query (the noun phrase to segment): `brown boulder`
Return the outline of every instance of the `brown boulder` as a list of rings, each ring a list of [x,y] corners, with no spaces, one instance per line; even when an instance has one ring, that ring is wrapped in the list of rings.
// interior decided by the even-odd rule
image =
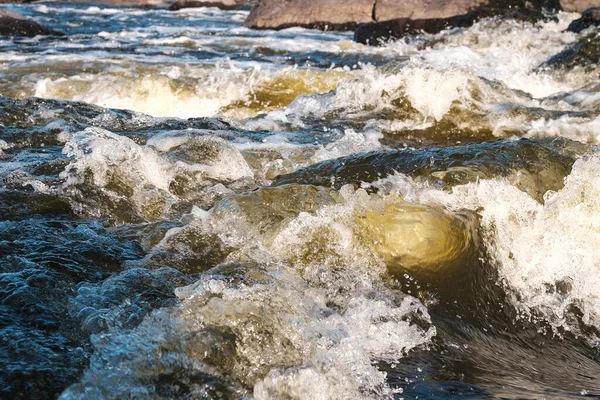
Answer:
[[[488,0],[458,0],[450,1],[432,0],[428,1],[418,0],[407,0],[403,1],[391,0],[377,0],[374,10],[374,19],[377,21],[383,21],[400,18],[405,18],[414,20],[421,19],[440,19],[464,14],[476,8],[487,5]]]
[[[257,4],[245,22],[245,26],[258,29],[281,29],[294,26],[322,29],[351,29],[360,24],[401,18],[410,20],[441,19],[464,15],[481,8],[541,11],[542,8],[559,9],[559,0],[417,0],[264,0],[258,0]]]
[[[582,13],[588,9],[599,5],[599,0],[560,0],[560,9],[570,12],[575,12]]]
[[[283,29],[291,27],[300,27],[330,30],[347,30],[354,29],[359,24],[373,21],[374,0],[258,0],[256,5],[244,23],[246,27],[257,29]]]
[[[567,29],[567,31],[578,33],[582,31],[591,26],[600,25],[600,7],[595,7],[588,9],[582,13],[582,17],[572,22]]]
[[[246,7],[250,7],[256,2],[252,0],[183,0],[176,0],[169,8],[170,11],[174,11],[186,8],[211,7],[215,7],[224,10],[230,10],[242,8]]]
[[[33,37],[37,35],[62,35],[59,33],[51,30],[41,25],[35,21],[20,14],[13,12],[0,9],[0,35],[7,36],[20,36]]]

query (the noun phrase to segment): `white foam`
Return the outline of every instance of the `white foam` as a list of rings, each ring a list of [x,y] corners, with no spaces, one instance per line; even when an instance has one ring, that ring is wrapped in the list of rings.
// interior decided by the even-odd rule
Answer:
[[[267,103],[271,100],[278,102],[277,96],[287,96],[287,90],[315,93],[328,89],[340,71],[323,72],[286,67],[273,71],[257,63],[217,63],[215,68],[201,65],[169,65],[140,71],[120,68],[114,66],[101,73],[73,75],[67,78],[63,77],[55,79],[45,78],[37,81],[35,87],[35,96],[40,97],[83,101],[105,107],[134,110],[155,116],[171,116],[185,118],[214,116],[222,113],[245,116],[274,108]],[[269,93],[264,105],[255,101],[257,94],[265,91]],[[284,85],[299,86],[298,89],[288,89]]]
[[[498,189],[497,185],[482,185],[477,196],[485,200],[482,216],[488,227],[496,226],[495,256],[499,262],[501,275],[520,298],[519,305],[530,316],[529,310],[540,312],[554,326],[578,330],[569,320],[570,307],[576,307],[582,311],[584,323],[600,327],[600,229],[600,201],[600,176],[597,171],[600,166],[600,157],[594,156],[576,161],[571,174],[565,179],[565,187],[558,192],[547,194],[545,204],[541,205],[532,201],[522,194],[508,188]]]
[[[406,200],[428,204],[441,204],[451,209],[469,209],[479,213],[487,247],[498,269],[500,278],[512,302],[523,318],[530,320],[542,319],[555,328],[560,328],[580,334],[573,311],[574,307],[581,311],[583,323],[600,328],[600,205],[600,157],[595,154],[576,161],[571,174],[565,179],[565,187],[557,192],[550,192],[545,195],[545,203],[541,204],[505,180],[485,180],[453,188],[451,194],[414,183],[409,179],[400,175],[388,178],[377,185],[387,191],[402,195]]]
[[[416,62],[389,71],[377,69],[369,64],[338,81],[335,91],[324,95],[298,98],[285,109],[273,111],[264,118],[247,122],[247,128],[273,129],[284,123],[289,123],[300,128],[304,127],[303,117],[310,116],[322,119],[329,115],[352,119],[375,116],[378,112],[395,108],[390,101],[400,98],[406,99],[419,114],[415,120],[412,115],[401,121],[392,121],[392,123],[401,123],[408,127],[420,126],[425,120],[440,121],[456,104],[469,110],[491,107],[495,102],[515,102],[531,106],[539,104],[527,97],[513,94],[510,90],[497,90],[469,70],[434,69],[421,62]],[[473,98],[476,91],[481,98]],[[383,126],[380,121],[376,126]]]
[[[554,120],[542,119],[531,121],[526,127],[526,137],[562,137],[587,143],[600,144],[600,116],[593,119],[564,115]]]
[[[485,20],[476,24],[472,28],[459,33],[443,35],[444,40],[432,49],[422,53],[427,64],[439,68],[467,68],[483,78],[503,82],[507,87],[529,93],[535,97],[545,97],[555,93],[573,89],[572,82],[555,79],[549,75],[532,72],[536,67],[553,55],[561,51],[564,46],[576,39],[576,34],[564,33],[570,21],[574,18],[574,14],[560,13],[558,22],[549,21],[532,24],[507,20],[505,21]]]
[[[146,75],[122,76],[116,74],[84,75],[52,80],[48,78],[38,81],[35,88],[35,96],[57,98],[87,102],[105,107],[140,111],[157,117],[170,116],[185,118],[211,116],[218,114],[221,108],[237,100],[243,100],[247,94],[245,85],[237,86],[235,81],[241,78],[235,71],[227,72],[218,70],[212,74],[201,75],[202,70],[197,70],[199,76],[188,77],[188,79],[198,79],[196,86],[190,82],[177,82],[181,74],[174,78],[171,69],[165,73],[153,72]]]
[[[412,57],[381,67],[362,65],[338,81],[335,92],[323,95],[298,98],[285,109],[270,112],[266,117],[247,122],[247,127],[253,129],[278,129],[288,124],[302,129],[306,127],[306,116],[328,120],[334,116],[340,119],[367,120],[366,125],[372,128],[398,130],[421,129],[426,125],[440,121],[453,113],[460,113],[459,126],[476,129],[489,129],[499,136],[512,129],[534,136],[537,108],[569,112],[593,108],[597,91],[593,83],[599,81],[596,76],[579,71],[566,74],[551,71],[537,72],[536,67],[574,41],[578,36],[563,31],[576,15],[560,13],[558,22],[542,22],[535,24],[511,21],[485,20],[468,29],[446,31],[436,35],[425,35],[420,38],[394,42],[380,48],[363,48],[363,52],[371,52]],[[397,120],[382,120],[379,113],[395,110],[398,99],[405,99],[418,114],[402,111]],[[506,105],[524,110],[519,117],[511,114],[505,117]],[[582,137],[590,136],[587,125],[589,118],[578,128]],[[568,118],[563,115],[557,113],[555,118]],[[584,86],[588,88],[588,92],[579,89]],[[570,137],[579,137],[574,132]],[[563,93],[574,93],[570,97]],[[561,122],[548,122],[557,125]]]
[[[378,140],[384,137],[380,132],[374,131],[368,131],[360,134],[352,129],[345,129],[343,137],[317,150],[311,159],[311,164],[329,159],[337,158],[355,153],[375,151],[380,149],[383,147]]]
[[[69,157],[73,157],[73,160],[61,175],[66,179],[66,185],[75,185],[84,182],[84,171],[88,170],[92,172],[95,186],[102,187],[107,185],[107,178],[116,169],[124,171],[129,174],[140,185],[148,184],[168,192],[169,184],[173,177],[173,173],[166,158],[150,148],[140,146],[130,139],[99,128],[88,128],[71,138],[66,144],[63,152]]]
[[[378,398],[391,396],[396,392],[387,385],[386,374],[373,365],[378,361],[397,362],[415,347],[426,345],[436,333],[426,309],[418,300],[387,287],[380,278],[383,267],[353,239],[352,214],[356,208],[374,202],[365,191],[344,187],[340,204],[321,207],[315,212],[302,212],[271,227],[277,237],[269,239],[247,220],[242,210],[236,206],[218,208],[209,213],[197,210],[189,216],[187,227],[171,229],[155,250],[186,251],[185,238],[215,236],[234,249],[225,260],[232,265],[249,265],[251,270],[239,269],[234,280],[224,277],[225,272],[205,273],[195,284],[175,290],[182,305],[156,312],[131,332],[115,330],[95,342],[96,351],[81,384],[75,385],[63,394],[62,399],[74,398],[81,392],[107,391],[117,397],[134,392],[153,391],[153,387],[142,382],[164,371],[163,367],[181,365],[188,370],[194,370],[253,387],[253,396],[259,399],[277,398],[294,394],[302,398]],[[216,364],[210,363],[210,344],[230,340],[232,332],[235,337],[235,345],[218,345],[224,352]],[[275,199],[269,207],[282,207]],[[223,330],[225,337],[214,333]],[[157,345],[165,350],[156,352]]]
[[[167,152],[176,147],[186,144],[197,145],[201,147],[211,147],[217,149],[218,156],[205,158],[202,163],[191,160],[178,161],[177,166],[184,166],[185,162],[185,169],[195,172],[201,172],[213,179],[224,181],[231,180],[236,180],[244,178],[252,178],[253,172],[241,154],[232,144],[221,138],[214,136],[209,136],[199,132],[188,131],[182,134],[176,131],[156,135],[149,139],[147,144],[157,149],[162,152]]]
[[[98,128],[88,128],[75,135],[64,135],[66,142],[63,152],[72,159],[70,163],[60,175],[65,181],[62,189],[67,192],[74,190],[80,185],[91,185],[95,188],[102,188],[102,193],[114,201],[125,198],[130,202],[136,214],[148,220],[155,220],[164,216],[179,197],[171,192],[171,185],[178,179],[182,179],[184,187],[180,189],[185,193],[197,193],[202,189],[215,184],[215,181],[228,183],[243,178],[252,179],[252,171],[237,149],[219,137],[209,137],[191,133],[178,137],[179,133],[171,136],[167,133],[154,137],[148,145],[139,145],[129,138]],[[169,157],[167,152],[174,147],[183,144],[188,144],[193,147],[188,155],[184,153],[178,157]],[[87,211],[99,216],[103,211],[93,207]]]
[[[0,157],[3,157],[4,155],[3,149],[4,150],[6,150],[12,147],[12,146],[7,143],[6,141],[2,140],[0,140]]]
[[[418,68],[413,70],[405,78],[403,84],[407,96],[410,101],[412,106],[420,112],[423,117],[440,121],[445,114],[449,111],[452,103],[458,100],[467,99],[470,97],[469,90],[469,74],[446,73],[443,71]]]

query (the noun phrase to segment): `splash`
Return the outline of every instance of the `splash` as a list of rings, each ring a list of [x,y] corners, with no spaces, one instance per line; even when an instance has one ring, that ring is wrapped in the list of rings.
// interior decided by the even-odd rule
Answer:
[[[259,113],[285,107],[298,96],[326,92],[335,88],[336,82],[347,74],[343,69],[333,69],[325,71],[288,68],[272,71],[263,68],[259,65],[249,68],[241,68],[231,62],[227,64],[220,63],[214,68],[199,66],[186,66],[122,68],[109,67],[115,72],[86,73],[56,79],[46,78],[36,82],[34,95],[38,97],[81,101],[105,107],[134,110],[158,117],[167,116],[185,118],[224,115],[240,117],[253,116]]]
[[[480,214],[484,240],[513,304],[524,320],[548,323],[557,333],[569,331],[592,340],[585,332],[584,326],[600,327],[600,307],[598,269],[600,255],[598,251],[597,190],[599,184],[597,170],[600,164],[600,159],[595,153],[576,161],[570,174],[565,180],[565,185],[561,190],[547,192],[542,204],[537,201],[505,180],[483,180],[465,185],[455,186],[450,193],[435,190],[401,177],[388,178],[387,190],[402,196],[407,200],[425,204],[438,204],[453,210],[473,210]]]
[[[196,283],[176,290],[181,305],[156,311],[131,332],[116,329],[96,337],[94,358],[82,381],[63,392],[62,399],[81,399],[106,393],[111,399],[143,392],[145,396],[165,396],[177,389],[169,383],[161,383],[161,377],[176,376],[185,385],[182,394],[197,391],[239,396],[251,393],[257,398],[266,399],[285,395],[294,398],[330,398],[340,394],[358,398],[377,398],[394,395],[395,390],[388,385],[385,374],[372,364],[379,361],[396,362],[414,348],[426,345],[436,333],[426,309],[417,299],[389,289],[381,278],[381,269],[367,251],[350,253],[359,244],[352,238],[354,223],[349,217],[369,196],[363,191],[355,192],[348,187],[341,192],[344,199],[317,188],[286,187],[261,190],[257,193],[230,197],[209,213],[197,211],[185,227],[173,229],[157,247],[156,251],[188,245],[189,250],[200,237],[212,235],[229,249],[227,257],[215,267],[205,272]]]
[[[123,221],[140,219],[153,221],[165,217],[174,203],[218,182],[231,182],[252,177],[252,171],[238,151],[223,139],[192,133],[154,136],[146,145],[137,144],[133,139],[98,128],[88,128],[68,139],[63,152],[73,160],[60,175],[65,181],[63,189],[84,213],[114,218]]]

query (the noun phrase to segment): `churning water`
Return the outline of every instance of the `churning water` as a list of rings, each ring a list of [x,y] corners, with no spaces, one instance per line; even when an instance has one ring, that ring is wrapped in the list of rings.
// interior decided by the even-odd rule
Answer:
[[[574,13],[536,24],[488,19],[468,28],[421,36],[375,48],[352,43],[351,34],[307,30],[255,31],[240,27],[248,11],[221,11],[210,8],[177,11],[104,8],[82,4],[41,3],[7,8],[32,16],[67,36],[0,39],[0,388],[3,398],[120,399],[192,399],[553,398],[600,397],[600,153],[600,37],[594,27],[578,35],[564,32]]]

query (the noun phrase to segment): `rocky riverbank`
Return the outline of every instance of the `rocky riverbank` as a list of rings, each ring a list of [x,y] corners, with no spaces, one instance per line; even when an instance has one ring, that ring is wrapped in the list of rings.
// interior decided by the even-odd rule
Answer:
[[[168,8],[171,12],[186,8],[205,7],[215,7],[226,10],[244,8],[252,10],[243,25],[253,29],[283,29],[291,27],[300,27],[327,30],[355,30],[355,41],[365,44],[377,45],[388,40],[420,33],[436,33],[446,29],[461,27],[469,27],[482,18],[498,17],[529,21],[547,18],[557,11],[581,12],[583,16],[571,24],[569,30],[578,33],[600,22],[600,8],[595,6],[594,0],[537,0],[533,1],[515,0],[506,1],[494,0],[457,0],[453,1],[435,0],[424,2],[414,0],[402,2],[387,0],[189,0],[177,0],[173,2],[162,0],[99,0],[92,3],[120,7],[145,7]],[[25,17],[6,11],[0,20],[0,34],[31,36],[56,33]],[[23,3],[29,0],[0,0],[0,3]],[[85,3],[87,0],[70,0],[71,3]]]
[[[297,0],[291,0],[284,2],[277,0],[259,0],[246,21],[245,26],[257,29],[281,29],[293,26],[321,29],[352,29],[363,23],[369,23],[387,21],[401,18],[414,20],[445,19],[462,15],[481,9],[494,9],[534,11],[563,9],[557,0],[537,0],[532,2],[520,0],[501,1],[497,0],[457,0],[453,1],[435,0],[425,2],[412,0],[400,2],[389,0],[319,0],[315,1]]]

